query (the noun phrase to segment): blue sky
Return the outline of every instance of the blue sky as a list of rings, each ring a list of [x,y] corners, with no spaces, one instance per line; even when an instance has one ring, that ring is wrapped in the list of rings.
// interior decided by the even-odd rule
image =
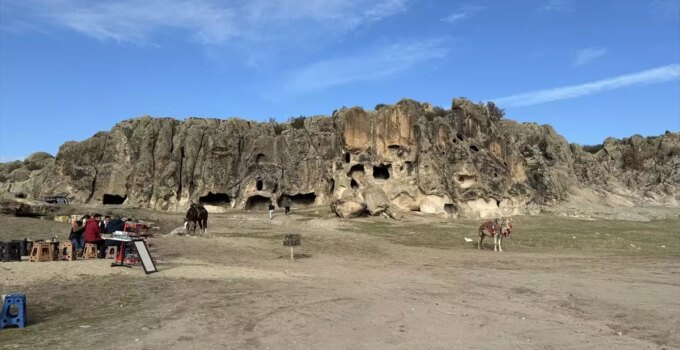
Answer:
[[[359,105],[370,109],[379,103],[394,103],[405,96],[448,108],[452,97],[465,96],[475,101],[495,100],[513,120],[551,124],[572,143],[599,144],[606,136],[657,135],[667,130],[680,131],[680,0],[587,1],[583,0],[466,1],[404,0],[124,0],[120,1],[50,0],[1,0],[0,9],[0,161],[22,158],[35,151],[55,153],[64,141],[84,139],[125,119],[145,115],[185,118],[189,116],[226,118],[235,116],[264,121],[273,117],[280,121],[299,115],[329,114],[338,107]]]

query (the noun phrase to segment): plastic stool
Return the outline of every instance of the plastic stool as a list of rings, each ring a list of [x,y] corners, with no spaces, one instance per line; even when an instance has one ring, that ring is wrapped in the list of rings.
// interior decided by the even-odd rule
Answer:
[[[38,262],[51,261],[50,243],[41,241],[33,243],[30,258],[30,262]]]
[[[84,251],[83,254],[83,258],[86,259],[96,259],[98,256],[98,252],[97,245],[93,243],[85,243]]]
[[[73,243],[69,241],[65,242],[60,242],[59,245],[58,251],[59,259],[61,260],[74,261],[76,260],[76,256],[75,251],[73,245]]]
[[[25,294],[10,294],[2,296],[2,309],[0,313],[0,330],[9,326],[16,326],[20,328],[24,328],[26,324],[27,318],[26,299]],[[10,314],[10,309],[13,305],[16,309],[16,314]]]
[[[108,246],[106,249],[106,254],[105,258],[108,259],[114,259],[117,257],[118,253],[118,247],[116,246]]]

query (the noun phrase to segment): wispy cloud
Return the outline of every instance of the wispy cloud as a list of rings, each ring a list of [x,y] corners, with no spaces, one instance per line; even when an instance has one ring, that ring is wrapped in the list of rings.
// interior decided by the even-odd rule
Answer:
[[[409,0],[249,0],[230,1],[212,0],[122,0],[118,1],[52,0],[3,0],[4,4],[13,5],[31,13],[34,18],[41,18],[55,25],[66,27],[97,39],[139,43],[148,43],[154,34],[166,29],[183,31],[190,34],[196,41],[206,44],[222,44],[236,38],[251,40],[261,40],[269,35],[278,33],[281,29],[304,23],[300,29],[322,31],[332,33],[344,33],[405,11]]]
[[[441,21],[451,24],[458,22],[462,20],[471,18],[478,12],[486,8],[482,6],[478,6],[467,4],[463,4],[459,6],[458,10],[441,19]]]
[[[591,47],[589,48],[582,49],[577,52],[572,65],[576,67],[585,65],[600,57],[605,56],[608,52],[607,48],[597,47]]]
[[[541,0],[540,2],[541,4],[538,9],[539,12],[561,12],[566,13],[574,11],[574,0],[549,0],[545,1]]]
[[[666,82],[680,79],[680,64],[672,64],[657,68],[620,76],[583,84],[536,91],[515,95],[494,99],[492,100],[500,105],[511,107],[526,106],[567,99],[570,99],[593,94],[605,91],[618,89],[630,86],[652,84]]]
[[[334,58],[313,63],[302,68],[293,71],[288,74],[288,79],[284,86],[284,91],[289,94],[296,94],[325,89],[334,86],[373,80],[395,76],[403,73],[421,64],[443,58],[447,55],[447,50],[442,46],[444,39],[433,39],[425,41],[409,42],[403,42],[377,48],[369,52]]]

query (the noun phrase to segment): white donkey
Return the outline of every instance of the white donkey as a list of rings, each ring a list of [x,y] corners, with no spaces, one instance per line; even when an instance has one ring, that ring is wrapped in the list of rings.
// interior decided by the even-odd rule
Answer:
[[[483,249],[482,242],[485,236],[494,237],[494,251],[502,251],[502,242],[503,238],[509,236],[512,230],[512,219],[508,218],[498,218],[492,221],[484,222],[479,228],[479,232],[478,249]]]

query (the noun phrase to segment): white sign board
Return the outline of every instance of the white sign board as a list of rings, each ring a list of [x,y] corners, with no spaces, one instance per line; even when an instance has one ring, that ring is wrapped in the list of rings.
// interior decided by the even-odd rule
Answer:
[[[140,259],[141,259],[146,275],[158,271],[152,258],[151,257],[145,242],[144,240],[134,240],[133,242]]]

